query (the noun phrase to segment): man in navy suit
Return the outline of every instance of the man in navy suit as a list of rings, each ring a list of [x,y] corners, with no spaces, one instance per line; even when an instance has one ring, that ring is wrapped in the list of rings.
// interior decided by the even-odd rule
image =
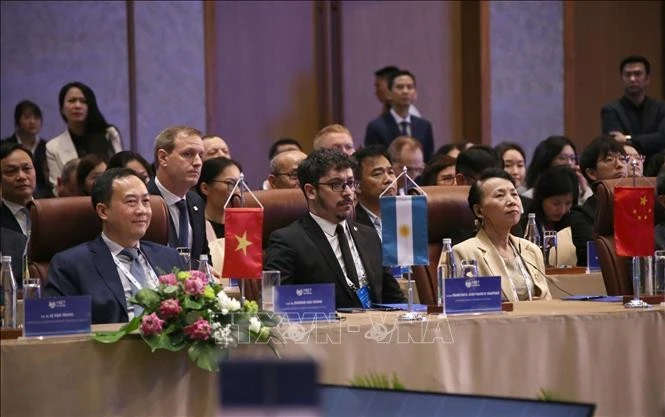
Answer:
[[[308,203],[308,213],[288,226],[273,232],[270,236],[265,255],[265,270],[280,270],[283,284],[334,283],[336,307],[362,307],[358,292],[368,292],[372,303],[399,303],[405,300],[397,282],[382,265],[381,244],[375,229],[350,221],[349,217],[352,211],[356,184],[353,172],[355,161],[350,157],[335,149],[321,149],[312,152],[298,167],[299,183]]]
[[[603,133],[611,136],[622,144],[626,143],[635,147],[647,159],[665,148],[665,101],[647,97],[646,90],[650,80],[650,62],[643,56],[629,56],[622,61],[619,67],[624,86],[624,96],[617,100],[602,107],[601,112],[602,129]]]
[[[110,168],[97,178],[92,189],[92,203],[102,223],[102,234],[95,239],[56,254],[50,262],[45,293],[49,296],[91,295],[92,301],[92,320],[93,324],[126,322],[135,315],[134,306],[128,306],[127,299],[144,287],[156,287],[158,275],[170,273],[174,267],[185,269],[184,261],[175,249],[140,239],[145,235],[152,216],[149,194],[144,182],[129,168]]]
[[[425,160],[429,161],[434,151],[434,143],[431,123],[424,119],[411,115],[409,109],[416,96],[416,83],[415,76],[408,71],[402,70],[394,74],[389,83],[391,110],[383,114],[368,124],[365,135],[365,145],[380,144],[388,147],[393,140],[399,136],[412,136],[422,143]]]
[[[201,197],[196,192],[191,190],[197,183],[201,173],[204,150],[201,132],[194,128],[183,126],[174,126],[161,131],[155,140],[154,153],[156,168],[156,176],[148,184],[148,190],[151,194],[160,196],[165,200],[169,214],[169,247],[185,247],[190,249],[192,264],[196,267],[201,254],[209,254],[209,249],[206,237],[205,210],[205,204]]]

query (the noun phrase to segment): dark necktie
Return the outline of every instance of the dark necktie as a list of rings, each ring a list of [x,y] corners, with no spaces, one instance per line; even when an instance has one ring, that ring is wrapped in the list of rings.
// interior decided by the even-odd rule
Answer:
[[[189,229],[189,219],[187,207],[186,200],[182,199],[175,203],[176,207],[178,208],[179,214],[179,227],[178,232],[177,243],[178,247],[189,247],[189,235],[188,237]]]
[[[342,258],[345,265],[346,272],[349,279],[357,286],[359,285],[358,275],[356,270],[355,265],[351,252],[350,247],[343,228],[341,224],[337,224],[336,229],[336,234],[338,238],[339,243],[342,254]]]
[[[408,127],[409,123],[405,121],[401,121],[403,122],[400,122],[401,131],[401,135],[406,136],[408,136]]]

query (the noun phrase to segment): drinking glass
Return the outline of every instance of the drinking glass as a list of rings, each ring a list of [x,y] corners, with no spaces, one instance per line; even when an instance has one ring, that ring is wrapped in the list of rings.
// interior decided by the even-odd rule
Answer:
[[[543,238],[543,254],[546,267],[551,268],[556,268],[558,265],[558,252],[557,231],[545,231]]]
[[[36,299],[41,298],[41,280],[38,278],[25,278],[23,281],[23,300],[30,299]]]
[[[655,251],[654,262],[655,267],[654,270],[654,294],[659,295],[665,294],[665,250],[659,250]]]
[[[280,286],[280,271],[270,270],[272,271],[263,271],[262,281],[261,302],[261,309],[265,311],[274,311],[275,295],[275,287]]]
[[[473,259],[463,260],[460,263],[460,272],[461,272],[460,276],[466,278],[473,278],[478,276],[477,260]]]
[[[191,264],[191,251],[189,247],[177,247],[176,249],[181,257],[183,258],[186,266],[187,271],[192,269]]]

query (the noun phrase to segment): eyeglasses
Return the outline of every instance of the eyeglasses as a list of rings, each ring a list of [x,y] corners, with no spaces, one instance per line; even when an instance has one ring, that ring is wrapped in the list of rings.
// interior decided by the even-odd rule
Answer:
[[[297,171],[294,171],[290,172],[283,172],[285,173],[279,172],[273,173],[273,175],[282,176],[286,176],[290,179],[292,180],[296,180],[298,179],[298,175]]]
[[[326,185],[330,187],[333,192],[342,192],[347,186],[352,192],[356,188],[358,183],[353,178],[345,182],[341,181],[334,181],[325,183],[321,182],[317,185]]]
[[[578,159],[577,155],[565,154],[560,154],[556,156],[556,160],[564,163],[577,164],[578,160]]]
[[[223,183],[227,185],[227,188],[229,191],[233,189],[237,181],[238,180],[228,179],[226,180],[212,180],[211,182]]]
[[[439,178],[439,184],[437,185],[455,185],[455,176],[453,175],[444,175],[443,177]]]
[[[606,157],[600,158],[598,162],[602,162],[608,164],[615,164],[618,162],[622,162],[620,163],[625,164],[628,162],[629,158],[627,155],[623,154],[610,153],[605,156]]]

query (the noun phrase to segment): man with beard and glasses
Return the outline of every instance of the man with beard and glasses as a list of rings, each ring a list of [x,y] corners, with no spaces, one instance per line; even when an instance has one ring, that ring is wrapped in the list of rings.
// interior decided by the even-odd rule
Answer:
[[[309,213],[286,227],[273,232],[270,236],[265,259],[264,270],[280,270],[283,284],[335,283],[336,308],[363,307],[358,294],[367,287],[372,303],[398,303],[406,301],[397,283],[386,268],[382,267],[381,243],[375,230],[367,226],[355,223],[349,218],[353,210],[354,196],[357,183],[354,174],[355,161],[338,150],[330,149],[321,149],[313,152],[298,165],[299,184],[308,203]]]

